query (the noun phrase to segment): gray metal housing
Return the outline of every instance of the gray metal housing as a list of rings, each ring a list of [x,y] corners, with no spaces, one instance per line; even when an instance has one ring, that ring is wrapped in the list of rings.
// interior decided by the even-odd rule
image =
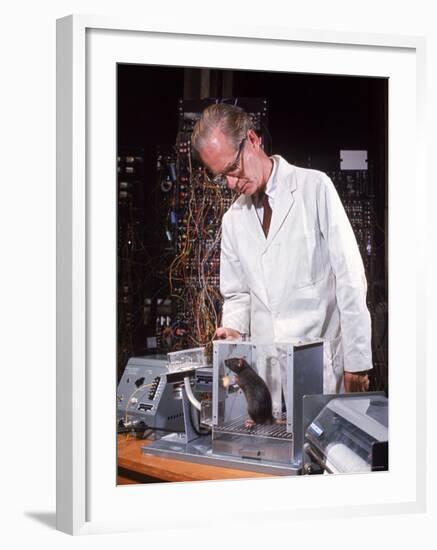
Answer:
[[[168,372],[168,363],[165,356],[159,359],[145,356],[146,357],[131,357],[128,362],[117,389],[117,422],[123,421],[127,418],[129,422],[138,423],[143,422],[147,428],[169,431],[183,431],[184,423],[182,403],[181,399],[175,399],[173,392],[173,384],[168,382],[167,377],[172,374]]]
[[[286,363],[287,385],[285,393],[286,401],[286,413],[282,428],[277,425],[267,428],[263,426],[250,430],[244,427],[244,420],[247,416],[247,405],[243,392],[223,383],[224,377],[233,375],[225,365],[223,360],[234,357],[243,357],[252,368],[257,372],[256,359],[258,345],[252,342],[240,341],[214,341],[213,365],[213,452],[248,458],[254,458],[292,464],[302,464],[303,432],[303,396],[323,393],[323,339],[301,342],[277,344],[278,356]]]

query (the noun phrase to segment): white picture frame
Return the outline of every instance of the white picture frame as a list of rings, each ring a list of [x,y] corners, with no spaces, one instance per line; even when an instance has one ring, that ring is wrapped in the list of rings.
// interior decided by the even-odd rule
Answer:
[[[425,428],[426,402],[425,326],[425,290],[419,275],[425,274],[425,253],[417,238],[426,223],[419,211],[426,198],[424,127],[425,38],[416,37],[327,32],[281,28],[238,26],[231,29],[198,27],[193,23],[181,25],[148,23],[100,17],[73,15],[57,21],[57,529],[72,534],[158,528],[171,522],[177,528],[222,521],[227,492],[231,483],[234,503],[242,511],[240,521],[292,517],[296,519],[422,512],[426,505],[426,469],[422,463],[426,453]],[[289,66],[289,70],[321,72],[320,57],[323,53],[323,72],[388,76],[392,83],[389,99],[389,188],[390,214],[389,251],[391,274],[402,268],[402,285],[392,277],[389,281],[390,303],[390,364],[397,367],[390,370],[390,472],[352,476],[316,476],[303,478],[115,487],[115,348],[115,194],[100,185],[99,180],[115,182],[115,62],[123,62],[202,66],[200,44],[210,49],[209,66],[277,68]],[[401,456],[402,428],[408,432],[409,457]],[[209,509],[198,509],[193,517],[186,503],[203,502],[207,499]],[[410,222],[408,234],[402,225],[402,214],[408,205]],[[262,491],[266,501],[245,513],[248,503],[259,502],[258,492]],[[285,498],[285,486],[291,483],[295,499]],[[402,248],[409,248],[408,265],[402,264]],[[145,513],[141,503],[153,500],[154,506]],[[284,59],[284,51],[293,51],[292,62]],[[408,326],[401,326],[402,315],[409,315]],[[407,380],[408,363],[416,368]],[[99,389],[102,372],[108,376]],[[158,511],[171,502],[164,515]],[[403,406],[407,393],[410,409]]]

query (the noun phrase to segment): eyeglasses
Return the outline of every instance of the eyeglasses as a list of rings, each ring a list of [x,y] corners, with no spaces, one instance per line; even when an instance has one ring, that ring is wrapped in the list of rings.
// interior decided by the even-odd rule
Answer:
[[[244,146],[245,140],[246,142],[247,137],[244,137],[241,142],[239,146],[236,158],[232,165],[224,172],[218,174],[209,180],[214,184],[227,186],[227,176],[232,175],[232,172],[235,172],[238,168],[240,163],[240,159]]]

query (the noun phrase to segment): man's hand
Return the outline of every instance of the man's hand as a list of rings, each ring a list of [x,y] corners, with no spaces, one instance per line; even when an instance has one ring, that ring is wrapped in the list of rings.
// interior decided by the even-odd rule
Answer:
[[[369,384],[368,371],[354,372],[348,372],[344,371],[344,384],[345,392],[366,392],[369,388]]]
[[[224,327],[220,327],[216,329],[215,336],[218,339],[223,339],[230,340],[239,339],[241,336],[240,332],[237,331],[233,329]]]

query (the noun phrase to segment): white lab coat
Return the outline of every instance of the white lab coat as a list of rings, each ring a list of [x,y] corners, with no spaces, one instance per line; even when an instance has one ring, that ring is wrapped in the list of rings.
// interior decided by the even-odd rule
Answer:
[[[366,304],[367,285],[362,261],[352,228],[333,184],[325,173],[292,166],[279,156],[275,156],[278,182],[269,234],[266,240],[251,197],[240,196],[224,215],[222,225],[220,287],[224,300],[222,325],[248,334],[259,344],[271,344],[309,337],[326,339],[324,369],[324,393],[337,393],[343,390],[343,370],[354,372],[372,369],[370,316]],[[286,375],[283,362],[274,346],[258,346],[257,366],[272,391],[274,413],[278,414],[281,407],[281,380],[285,395]]]

